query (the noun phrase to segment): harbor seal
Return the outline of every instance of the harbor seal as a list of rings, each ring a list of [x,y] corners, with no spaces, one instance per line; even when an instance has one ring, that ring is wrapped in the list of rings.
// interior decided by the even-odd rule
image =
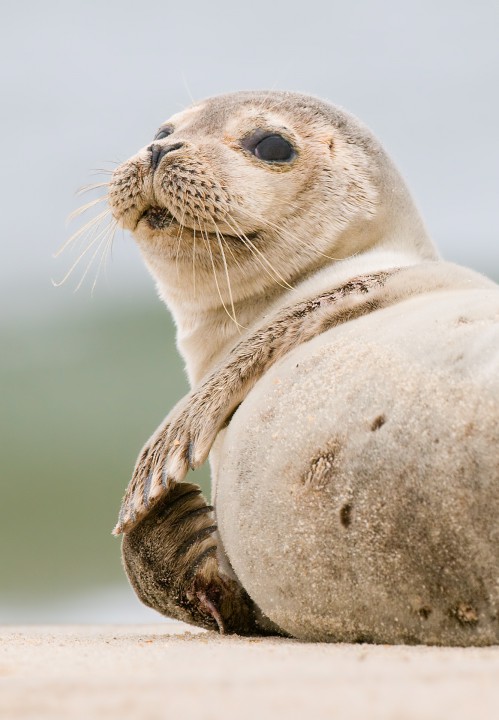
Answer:
[[[499,562],[492,509],[499,509],[497,448],[499,407],[498,287],[483,276],[440,260],[402,178],[370,131],[351,115],[322,101],[294,93],[234,93],[200,102],[162,124],[153,142],[116,169],[108,191],[115,220],[131,231],[177,324],[179,349],[184,357],[193,392],[180,401],[141,452],[114,532],[124,532],[124,565],[140,598],[163,613],[211,628],[234,632],[281,632],[304,639],[481,644],[499,640],[497,573]],[[214,510],[194,490],[180,491],[188,469],[202,464],[210,452],[214,490]],[[479,529],[460,510],[472,501],[487,514]],[[464,424],[473,425],[467,445],[456,443]],[[483,348],[479,358],[466,349],[470,337]],[[413,520],[411,548],[406,541],[408,520]],[[435,423],[443,422],[455,432],[437,432]],[[475,329],[467,336],[460,330],[469,324]],[[470,396],[483,398],[483,402],[465,403]],[[438,327],[438,337],[423,330]],[[451,440],[456,462],[449,461]],[[446,563],[452,580],[444,582]]]

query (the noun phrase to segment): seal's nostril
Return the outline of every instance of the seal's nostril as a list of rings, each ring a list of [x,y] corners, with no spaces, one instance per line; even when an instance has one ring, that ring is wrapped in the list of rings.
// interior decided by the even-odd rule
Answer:
[[[151,152],[151,166],[153,171],[156,170],[162,158],[167,154],[182,147],[184,143],[177,143],[165,146],[160,144],[153,144],[148,148]]]

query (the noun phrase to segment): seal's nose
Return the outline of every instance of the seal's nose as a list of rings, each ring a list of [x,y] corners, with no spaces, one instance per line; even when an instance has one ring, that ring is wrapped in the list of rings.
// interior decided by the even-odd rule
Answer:
[[[162,158],[167,154],[182,147],[183,143],[179,142],[179,143],[172,144],[167,146],[160,144],[152,144],[148,149],[151,153],[151,165],[153,172],[155,172]]]

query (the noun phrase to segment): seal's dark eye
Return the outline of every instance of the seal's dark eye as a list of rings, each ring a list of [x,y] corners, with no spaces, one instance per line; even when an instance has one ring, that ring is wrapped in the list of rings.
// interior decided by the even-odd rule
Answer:
[[[160,140],[167,137],[173,133],[173,127],[171,126],[162,126],[157,132],[154,137],[154,140]]]
[[[291,160],[294,156],[294,150],[291,144],[286,139],[279,135],[273,134],[265,137],[257,143],[253,150],[254,155],[261,160],[268,162],[285,162]]]

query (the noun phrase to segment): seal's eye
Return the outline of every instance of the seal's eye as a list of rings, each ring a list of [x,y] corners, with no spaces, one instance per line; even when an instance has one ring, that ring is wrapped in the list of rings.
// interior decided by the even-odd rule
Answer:
[[[257,143],[253,150],[254,155],[261,160],[268,162],[285,162],[291,160],[295,154],[292,145],[284,138],[276,133],[265,137]]]
[[[162,126],[157,132],[154,137],[154,140],[160,140],[165,138],[172,134],[174,130],[172,126]]]

